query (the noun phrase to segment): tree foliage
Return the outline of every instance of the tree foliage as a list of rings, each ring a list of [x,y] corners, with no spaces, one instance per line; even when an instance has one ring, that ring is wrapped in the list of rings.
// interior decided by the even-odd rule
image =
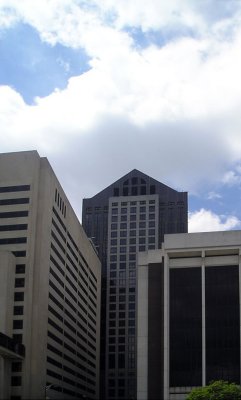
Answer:
[[[221,381],[217,381],[211,382],[208,386],[194,389],[188,396],[186,400],[241,400],[241,387],[233,383],[228,383],[230,382],[219,380]]]

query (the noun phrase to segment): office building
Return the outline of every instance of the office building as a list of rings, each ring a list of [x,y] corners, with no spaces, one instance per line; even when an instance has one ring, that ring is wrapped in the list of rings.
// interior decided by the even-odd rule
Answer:
[[[138,279],[138,369],[137,377],[138,400],[184,400],[189,392],[196,387],[204,386],[213,380],[224,380],[240,384],[240,333],[240,309],[241,288],[240,284],[241,268],[241,231],[231,231],[229,232],[217,232],[165,235],[161,250],[150,251],[139,254]]]
[[[101,269],[100,262],[92,245],[88,239],[73,210],[47,159],[40,157],[36,151],[0,154],[0,375],[0,396],[4,399],[38,399],[49,398],[68,399],[79,398],[98,399],[99,363],[100,299]]]
[[[160,248],[165,233],[187,232],[187,193],[174,190],[137,170],[133,170],[94,196],[83,201],[83,214],[82,223],[87,234],[93,241],[97,249],[102,265],[101,356],[101,376],[102,388],[100,397],[104,399],[136,399],[136,393],[136,262],[137,252]]]

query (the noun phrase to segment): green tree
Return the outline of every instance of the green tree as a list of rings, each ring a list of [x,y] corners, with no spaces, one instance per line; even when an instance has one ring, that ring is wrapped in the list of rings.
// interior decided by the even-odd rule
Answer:
[[[230,382],[219,380],[221,381],[215,381],[210,383],[208,386],[194,389],[187,397],[186,400],[241,400],[241,387],[233,383],[228,383]]]

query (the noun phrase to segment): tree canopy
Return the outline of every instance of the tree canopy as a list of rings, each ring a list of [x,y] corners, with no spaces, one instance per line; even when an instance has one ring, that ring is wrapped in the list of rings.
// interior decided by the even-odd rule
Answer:
[[[221,381],[214,381],[212,382],[207,386],[199,388],[193,389],[191,393],[188,395],[186,400],[241,400],[241,388],[240,386],[233,383],[228,383],[230,382],[219,380]]]

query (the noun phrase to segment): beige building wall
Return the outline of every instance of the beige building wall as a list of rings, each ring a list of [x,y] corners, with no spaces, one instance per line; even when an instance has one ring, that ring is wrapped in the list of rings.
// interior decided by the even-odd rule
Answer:
[[[0,251],[7,250],[16,252],[16,269],[17,288],[15,283],[15,292],[24,292],[24,300],[14,304],[23,308],[23,315],[14,315],[14,320],[23,320],[23,327],[13,330],[14,337],[18,340],[20,334],[26,349],[26,355],[22,365],[22,371],[17,374],[21,377],[21,385],[11,387],[11,395],[28,399],[52,398],[74,398],[74,392],[92,399],[98,397],[100,306],[100,280],[101,268],[100,263],[47,159],[39,157],[36,151],[0,154],[0,225],[22,225],[21,230],[0,231],[0,238],[26,238],[26,242],[1,244]],[[6,204],[7,199],[27,199],[20,204]],[[1,188],[24,185],[23,190],[9,191]],[[15,211],[21,215],[9,218],[9,214],[3,214]],[[24,217],[21,212],[29,214]],[[24,230],[23,225],[28,225]]]

